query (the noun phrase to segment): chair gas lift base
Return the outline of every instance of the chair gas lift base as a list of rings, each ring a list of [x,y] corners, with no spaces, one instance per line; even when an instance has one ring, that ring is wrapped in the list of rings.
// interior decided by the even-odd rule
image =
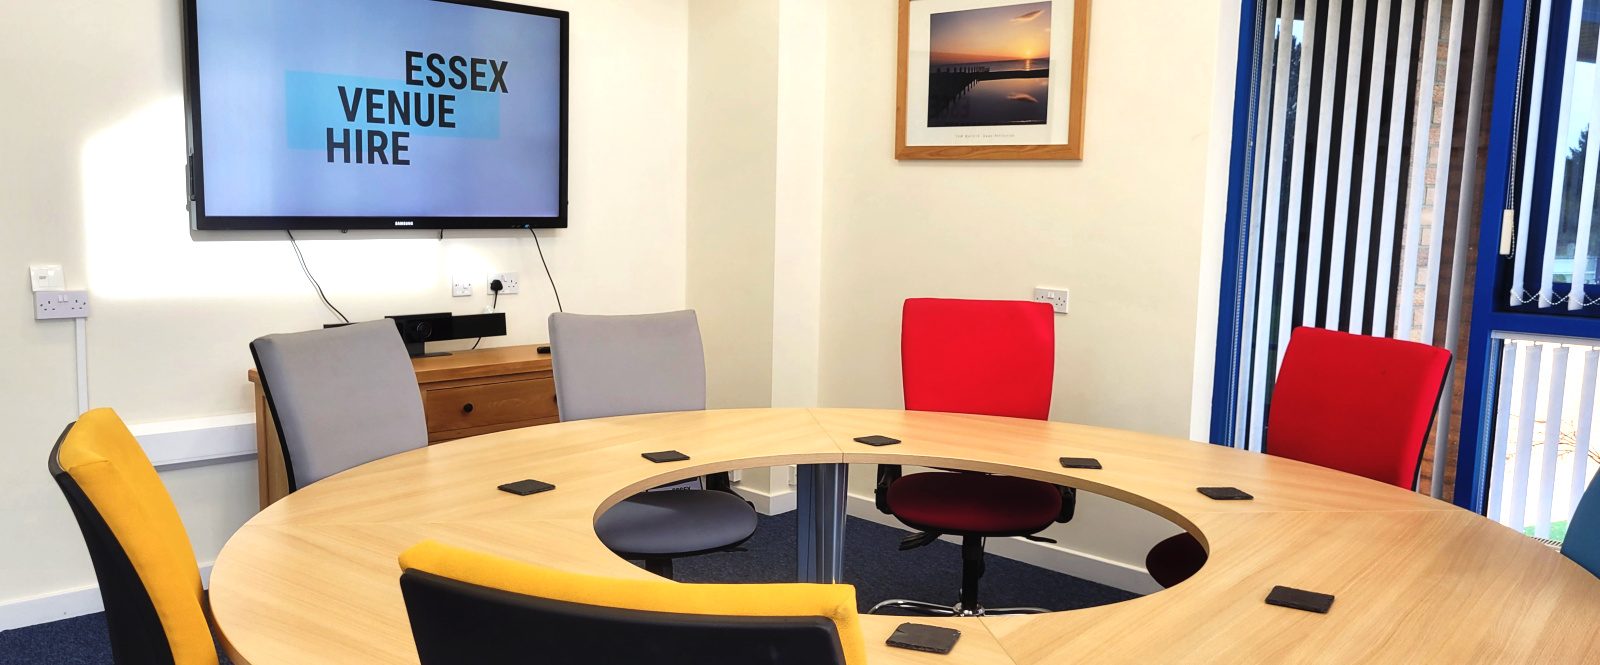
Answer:
[[[880,614],[887,609],[909,612],[924,616],[953,617],[976,617],[1048,613],[1048,609],[1035,607],[986,608],[977,602],[978,582],[984,572],[984,537],[968,535],[962,538],[963,579],[958,602],[949,606],[908,599],[890,599],[878,603],[869,610],[868,614]],[[923,532],[902,539],[901,550],[910,549],[928,544],[937,539],[937,534]]]
[[[979,583],[985,572],[985,543],[988,537],[1022,537],[1034,542],[1055,543],[1053,539],[1038,535],[1047,525],[1069,522],[1075,514],[1076,490],[1025,479],[962,471],[922,473],[903,478],[900,465],[879,465],[875,502],[883,513],[894,515],[918,532],[901,539],[899,550],[904,551],[929,545],[945,534],[961,537],[962,579],[956,605],[946,605],[907,599],[889,599],[876,604],[867,612],[874,615],[890,609],[909,612],[922,616],[953,617],[975,617],[1049,613],[1048,609],[1036,607],[985,608],[978,601]],[[905,492],[893,492],[890,487],[911,478],[910,487],[925,485],[947,497],[969,497],[968,507],[983,507],[990,513],[988,523],[998,514],[1016,515],[1029,508],[1038,514],[1014,524],[998,525],[992,529],[983,529],[980,525],[929,524],[890,509],[892,495],[908,496]],[[1039,492],[1033,499],[1012,503],[997,498],[1018,496]],[[938,523],[940,513],[936,511],[920,517]]]

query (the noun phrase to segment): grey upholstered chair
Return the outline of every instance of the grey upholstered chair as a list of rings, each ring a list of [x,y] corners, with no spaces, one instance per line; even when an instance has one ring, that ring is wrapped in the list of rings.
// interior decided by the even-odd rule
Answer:
[[[394,322],[383,320],[313,331],[265,336],[250,343],[260,380],[281,441],[291,491],[364,463],[428,445],[425,417],[413,367]]]
[[[551,314],[549,325],[558,407],[562,421],[673,411],[703,410],[707,401],[704,356],[696,315],[692,310],[665,313],[625,316]],[[594,528],[605,545],[624,558],[642,560],[650,571],[671,578],[673,559],[729,549],[747,540],[755,532],[756,514],[750,505],[729,490],[723,474],[723,481],[710,483],[721,489],[656,491],[634,495],[597,518]]]

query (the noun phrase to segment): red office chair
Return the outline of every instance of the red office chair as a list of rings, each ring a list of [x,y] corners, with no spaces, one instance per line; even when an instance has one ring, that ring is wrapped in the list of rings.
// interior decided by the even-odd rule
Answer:
[[[1044,420],[1048,417],[1053,381],[1054,357],[1054,319],[1050,305],[1031,302],[926,299],[909,299],[904,304],[902,327],[902,365],[906,408],[912,410],[980,414]],[[901,599],[888,600],[874,606],[871,612],[892,608],[933,615],[968,616],[1045,612],[1039,608],[982,608],[977,599],[978,582],[984,572],[984,538],[1021,536],[1048,541],[1035,535],[1053,523],[1070,521],[1075,503],[1074,490],[1028,479],[964,471],[920,473],[904,476],[899,465],[881,465],[878,472],[876,499],[879,509],[920,532],[902,540],[901,551],[927,545],[944,533],[962,537],[963,577],[958,604],[951,606]]]
[[[1265,443],[1266,452],[1358,475],[1414,490],[1423,450],[1452,359],[1449,351],[1418,343],[1303,327],[1294,330],[1271,397]],[[1205,550],[1186,532],[1163,541],[1147,554],[1147,569],[1163,587],[1171,587],[1197,572],[1206,560]]]

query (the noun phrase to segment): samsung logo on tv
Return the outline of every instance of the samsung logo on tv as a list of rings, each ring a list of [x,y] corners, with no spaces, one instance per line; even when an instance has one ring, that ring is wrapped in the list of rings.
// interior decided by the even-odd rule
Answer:
[[[405,227],[414,226],[414,222],[405,220],[396,220],[394,223],[395,226],[403,226]]]

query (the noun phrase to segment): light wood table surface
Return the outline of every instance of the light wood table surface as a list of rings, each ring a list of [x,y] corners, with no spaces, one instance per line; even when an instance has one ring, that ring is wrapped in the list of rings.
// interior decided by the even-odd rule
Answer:
[[[821,409],[753,409],[664,414],[561,423],[464,439],[379,460],[305,487],[260,512],[231,538],[212,567],[210,604],[225,650],[240,665],[418,662],[398,585],[398,553],[426,538],[588,574],[645,579],[649,574],[602,547],[591,526],[596,515],[630,494],[674,479],[716,471],[789,464],[894,463],[1001,472],[1080,488],[1150,509],[1198,535],[1212,553],[1207,565],[1189,581],[1146,597],[1089,609],[1040,615],[914,620],[957,627],[964,634],[952,655],[940,656],[887,648],[882,641],[906,617],[862,616],[872,664],[1131,662],[1516,662],[1571,663],[1600,660],[1600,582],[1558,553],[1489,520],[1413,492],[1300,462],[1164,437],[1052,422],[900,411]],[[1263,597],[1278,584],[1335,594],[1331,613],[1320,615],[1266,605]],[[497,485],[529,477],[555,483],[557,490],[524,498],[500,492]],[[1212,501],[1195,492],[1196,486],[1237,486],[1257,497],[1252,501]],[[678,449],[693,458],[682,463],[650,464],[640,452]],[[1062,470],[1060,456],[1097,457],[1103,470]],[[851,440],[871,433],[900,438],[903,444],[873,449]]]

